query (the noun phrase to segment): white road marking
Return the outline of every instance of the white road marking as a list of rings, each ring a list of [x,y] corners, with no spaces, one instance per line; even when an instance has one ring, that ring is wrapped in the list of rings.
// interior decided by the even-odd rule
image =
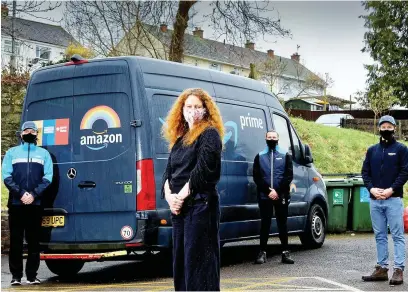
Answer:
[[[347,291],[362,292],[362,290],[360,290],[351,286],[343,284],[330,280],[320,277],[310,277],[316,279],[316,280],[320,280],[320,281],[328,283],[342,288],[347,289]]]

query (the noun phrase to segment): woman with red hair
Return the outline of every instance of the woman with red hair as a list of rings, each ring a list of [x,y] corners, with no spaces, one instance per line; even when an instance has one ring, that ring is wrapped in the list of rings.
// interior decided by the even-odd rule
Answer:
[[[220,258],[219,225],[220,216],[219,199],[216,186],[220,178],[221,168],[222,139],[224,134],[223,122],[218,108],[209,94],[201,89],[187,89],[179,96],[169,113],[163,131],[164,137],[169,143],[170,153],[163,179],[163,186],[164,196],[170,207],[172,214],[173,236],[173,272],[175,291],[220,291]]]

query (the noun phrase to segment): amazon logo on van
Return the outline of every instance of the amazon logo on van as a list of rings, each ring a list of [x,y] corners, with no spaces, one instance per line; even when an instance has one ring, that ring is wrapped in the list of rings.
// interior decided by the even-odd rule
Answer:
[[[109,128],[120,128],[121,124],[120,119],[117,113],[111,108],[102,104],[101,106],[97,106],[87,111],[87,112],[82,119],[80,126],[80,130],[92,130],[93,135],[87,135],[81,136],[80,145],[85,146],[91,150],[101,150],[108,147],[109,144],[122,143],[122,134],[119,133],[115,134],[109,134],[108,131]],[[100,132],[93,131],[93,124],[98,120],[102,120],[107,124],[107,129]]]

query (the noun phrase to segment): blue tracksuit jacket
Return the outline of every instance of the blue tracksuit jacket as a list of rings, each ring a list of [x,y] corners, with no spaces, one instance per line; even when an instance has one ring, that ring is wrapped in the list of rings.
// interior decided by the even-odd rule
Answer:
[[[51,184],[53,175],[53,165],[51,157],[48,151],[33,144],[24,143],[8,150],[3,160],[2,169],[2,177],[5,184],[9,191],[9,198],[8,205],[23,205],[20,199],[24,194],[26,192],[31,193],[35,199],[33,205],[41,205],[41,197],[46,188]]]

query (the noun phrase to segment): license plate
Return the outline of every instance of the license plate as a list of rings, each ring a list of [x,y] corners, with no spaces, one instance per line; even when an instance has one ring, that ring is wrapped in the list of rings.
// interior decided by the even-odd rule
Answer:
[[[42,226],[45,227],[63,227],[65,223],[65,219],[64,216],[44,216],[42,219]]]

